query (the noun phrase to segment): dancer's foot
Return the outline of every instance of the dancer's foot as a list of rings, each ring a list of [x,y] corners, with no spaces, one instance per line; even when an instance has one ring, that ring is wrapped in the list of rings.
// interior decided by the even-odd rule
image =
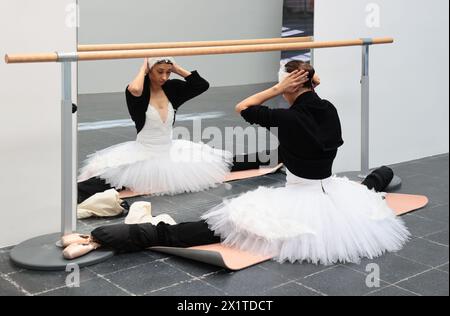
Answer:
[[[94,242],[90,239],[89,238],[88,242],[82,243],[73,243],[64,249],[63,254],[64,258],[70,260],[72,260],[80,257],[83,256],[100,247],[100,244]]]
[[[377,192],[384,192],[385,190],[391,182],[394,176],[393,170],[388,167],[384,166],[381,167],[375,170],[366,177],[362,183],[362,184],[367,186],[369,189],[373,189]]]
[[[66,235],[61,238],[61,242],[63,247],[67,247],[72,244],[77,243],[84,243],[89,242],[90,236],[76,233],[71,234],[67,235]]]

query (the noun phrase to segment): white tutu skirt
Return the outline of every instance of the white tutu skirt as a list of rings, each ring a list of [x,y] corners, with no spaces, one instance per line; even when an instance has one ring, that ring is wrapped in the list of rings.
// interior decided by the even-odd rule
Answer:
[[[377,193],[360,184],[351,181],[345,178],[333,177],[323,180],[308,180],[295,177],[297,182],[289,184],[289,175],[288,184],[281,188],[270,188],[262,187],[231,200],[226,201],[203,216],[213,231],[223,239],[224,244],[257,254],[273,256],[275,261],[305,262],[328,265],[336,263],[357,263],[364,257],[372,259],[386,252],[394,252],[400,250],[409,238],[409,233],[402,220],[396,216],[384,200],[384,194]]]
[[[170,145],[156,146],[147,146],[135,141],[128,142],[113,146],[97,152],[89,156],[80,171],[78,181],[81,182],[93,177],[98,177],[104,180],[113,187],[119,189],[126,188],[140,194],[165,195],[172,195],[187,192],[198,192],[215,186],[224,181],[232,163],[232,154],[225,151],[214,149],[203,143],[195,143],[183,140],[173,140]]]

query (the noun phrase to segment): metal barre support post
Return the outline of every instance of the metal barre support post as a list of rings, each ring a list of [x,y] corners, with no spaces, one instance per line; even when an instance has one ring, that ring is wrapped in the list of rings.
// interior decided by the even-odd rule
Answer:
[[[73,223],[73,211],[72,180],[75,175],[73,173],[73,133],[72,102],[72,84],[71,71],[72,63],[69,61],[65,61],[61,63],[62,80],[61,111],[61,165],[61,206],[62,210],[61,215],[61,235],[63,236],[72,233],[74,228],[76,231],[76,223]]]
[[[362,39],[364,43],[362,47],[362,60],[361,93],[361,172],[360,177],[365,178],[369,173],[369,145],[370,139],[369,135],[370,131],[370,88],[369,65],[369,59],[370,45],[372,45],[372,39]]]
[[[370,172],[370,66],[370,46],[374,44],[373,38],[363,38],[362,52],[361,85],[361,166],[357,178],[364,179]],[[399,176],[395,175],[386,190],[391,191],[397,190],[402,184],[402,180]]]
[[[62,185],[61,194],[61,205],[62,209],[61,218],[61,235],[63,236],[71,233],[77,229],[77,218],[76,214],[77,198],[76,182],[77,166],[76,150],[77,148],[76,125],[77,121],[73,111],[72,94],[72,62],[78,61],[76,53],[65,54],[56,52],[58,60],[61,64],[62,79],[61,84],[62,88],[61,93],[61,155],[62,159],[61,168],[61,181]]]

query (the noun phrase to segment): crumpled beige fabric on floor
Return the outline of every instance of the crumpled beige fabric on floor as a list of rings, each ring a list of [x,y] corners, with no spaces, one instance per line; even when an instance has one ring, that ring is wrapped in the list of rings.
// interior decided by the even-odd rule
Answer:
[[[162,214],[155,217],[152,216],[152,210],[150,202],[136,202],[131,205],[128,215],[125,220],[125,224],[139,224],[150,223],[156,226],[161,222],[171,225],[175,225],[176,223],[174,219],[170,215],[166,214]]]
[[[89,218],[94,216],[99,217],[114,217],[119,215],[123,213],[125,209],[121,205],[122,201],[119,197],[119,193],[113,189],[109,190],[95,194],[77,206],[77,219],[84,219]]]

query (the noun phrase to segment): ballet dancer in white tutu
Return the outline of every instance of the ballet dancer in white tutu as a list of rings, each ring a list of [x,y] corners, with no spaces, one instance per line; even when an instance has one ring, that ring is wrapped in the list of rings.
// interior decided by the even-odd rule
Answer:
[[[203,221],[173,225],[161,223],[156,226],[149,224],[104,226],[93,231],[91,237],[95,245],[108,247],[121,251],[138,251],[154,246],[187,247],[220,242],[233,247],[263,255],[269,255],[279,262],[309,262],[317,264],[358,263],[364,257],[372,259],[385,253],[399,251],[409,238],[409,232],[402,221],[387,204],[383,193],[379,193],[362,184],[332,175],[332,164],[342,143],[340,121],[336,108],[329,102],[320,98],[313,89],[320,81],[311,65],[293,60],[280,70],[280,83],[239,103],[236,109],[247,122],[269,128],[274,127],[278,128],[280,155],[287,169],[287,184],[280,188],[262,187],[224,202],[203,215]],[[291,106],[287,109],[271,109],[261,104],[281,94]],[[72,257],[91,250],[92,246],[81,247],[74,246],[67,249],[67,257]]]
[[[112,186],[117,189],[128,189],[138,194],[171,195],[186,192],[197,192],[213,187],[223,182],[230,169],[233,158],[231,153],[220,150],[214,149],[202,143],[195,143],[184,140],[172,140],[173,125],[178,108],[184,103],[208,90],[210,84],[199,75],[197,71],[189,72],[174,62],[174,58],[152,58],[145,61],[135,79],[126,87],[126,99],[129,112],[136,126],[137,132],[136,141],[130,141],[107,148],[90,155],[81,169],[78,179],[80,183],[94,179],[102,181],[100,192]],[[185,80],[169,79],[172,73],[182,76]]]

